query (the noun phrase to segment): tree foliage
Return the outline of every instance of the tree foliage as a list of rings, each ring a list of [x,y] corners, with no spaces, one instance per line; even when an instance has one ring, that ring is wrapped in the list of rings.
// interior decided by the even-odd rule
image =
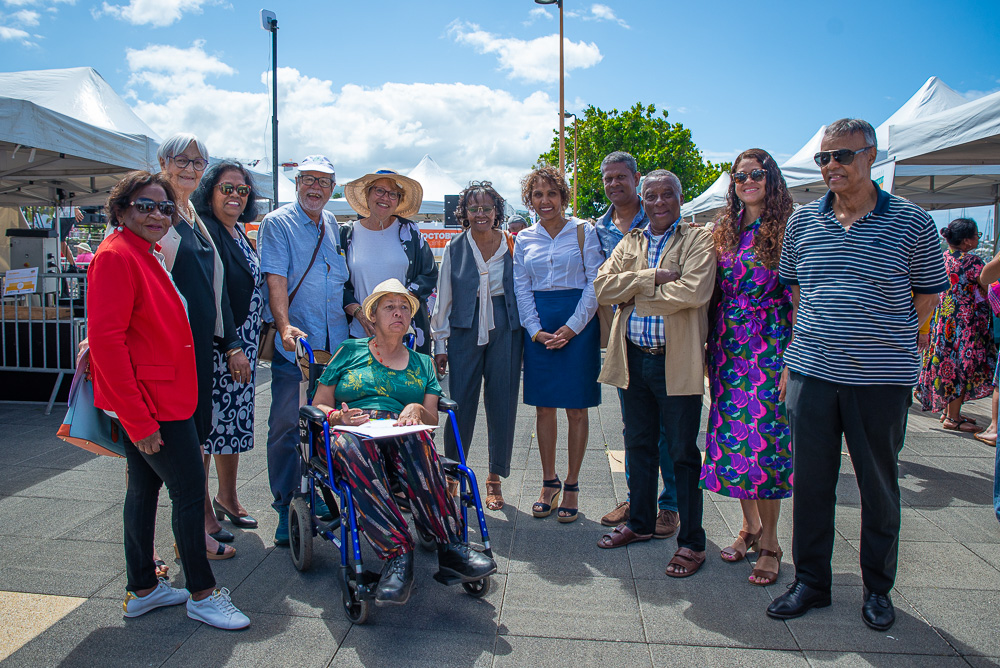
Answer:
[[[582,218],[598,216],[607,209],[608,203],[604,195],[600,169],[601,162],[606,155],[617,150],[625,151],[635,156],[640,173],[645,174],[655,169],[668,169],[680,178],[684,191],[684,198],[686,202],[705,191],[729,165],[725,163],[716,165],[703,159],[691,136],[691,132],[679,123],[669,123],[667,110],[656,113],[655,105],[636,104],[623,113],[617,110],[605,111],[590,105],[573,123],[566,126],[565,134],[566,174],[571,185],[574,172],[574,124],[577,130],[578,189],[578,210],[575,215]],[[539,156],[536,166],[558,163],[558,130],[548,151]]]

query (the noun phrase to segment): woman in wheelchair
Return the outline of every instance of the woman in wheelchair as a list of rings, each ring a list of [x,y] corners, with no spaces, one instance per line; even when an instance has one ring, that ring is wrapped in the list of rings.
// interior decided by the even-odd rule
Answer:
[[[375,596],[376,604],[404,604],[409,598],[413,582],[413,539],[392,493],[388,470],[393,470],[409,501],[414,519],[426,535],[433,535],[437,542],[440,575],[463,582],[475,582],[495,572],[496,562],[461,541],[461,515],[450,493],[431,435],[427,431],[394,438],[371,440],[344,437],[341,432],[334,432],[331,447],[336,473],[351,487],[359,524],[373,549],[385,563]],[[408,349],[402,342],[419,303],[396,278],[380,283],[362,305],[365,316],[375,325],[372,338],[346,340],[334,355],[318,382],[313,404],[327,414],[330,425],[360,425],[371,419],[395,419],[397,425],[437,424],[440,389],[432,357]]]

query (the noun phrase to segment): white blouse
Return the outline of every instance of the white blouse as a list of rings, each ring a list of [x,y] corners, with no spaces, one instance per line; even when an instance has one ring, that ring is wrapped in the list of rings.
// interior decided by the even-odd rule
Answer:
[[[581,220],[571,217],[553,239],[540,223],[519,232],[516,238],[514,254],[514,289],[519,309],[521,324],[532,338],[542,329],[533,296],[533,291],[551,291],[582,288],[583,294],[574,312],[566,324],[578,335],[598,311],[598,305],[594,289],[594,281],[604,258],[595,228]],[[581,258],[577,229],[581,224],[584,229],[583,257]]]
[[[471,234],[464,235],[471,249],[479,272],[479,283],[477,289],[477,297],[479,304],[479,313],[477,337],[477,345],[484,346],[489,342],[489,332],[495,327],[492,297],[504,294],[503,281],[504,255],[509,251],[505,232],[497,251],[489,259],[485,261]],[[450,318],[453,299],[453,287],[451,279],[450,259],[451,255],[446,249],[439,269],[436,300],[430,322],[431,335],[435,343],[435,354],[447,353],[446,342],[450,335]]]
[[[405,282],[409,261],[403,248],[399,241],[399,223],[397,218],[383,230],[375,231],[367,229],[360,221],[354,223],[354,237],[346,258],[357,302],[361,304],[374,290],[377,285],[390,278],[397,278],[401,282]],[[358,319],[354,319],[350,327],[351,337],[362,338],[368,335]]]

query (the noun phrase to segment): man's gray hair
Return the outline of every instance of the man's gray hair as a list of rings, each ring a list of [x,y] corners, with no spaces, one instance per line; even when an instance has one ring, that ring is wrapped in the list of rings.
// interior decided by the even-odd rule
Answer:
[[[614,151],[606,156],[602,161],[600,166],[600,170],[603,175],[605,167],[611,164],[622,163],[626,165],[630,170],[634,174],[638,172],[637,162],[631,154],[623,151]]]
[[[864,137],[866,144],[872,146],[877,152],[877,139],[875,130],[871,124],[864,120],[858,119],[845,118],[836,121],[828,125],[824,133],[824,138],[837,138],[860,133]]]
[[[679,194],[682,194],[683,190],[681,182],[678,176],[669,170],[661,169],[656,169],[646,174],[642,182],[642,188],[644,189],[646,183],[652,180],[673,180],[675,183]]]
[[[206,146],[196,135],[189,133],[176,133],[160,144],[157,153],[157,159],[165,161],[169,157],[177,155],[181,153],[193,142],[196,146],[202,158],[209,160],[209,154]]]

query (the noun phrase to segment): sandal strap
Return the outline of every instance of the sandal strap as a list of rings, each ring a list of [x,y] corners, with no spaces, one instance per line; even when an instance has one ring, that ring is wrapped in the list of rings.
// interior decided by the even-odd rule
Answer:
[[[770,550],[765,548],[761,548],[757,550],[758,558],[763,557],[772,557],[780,561],[783,555],[782,551],[780,549],[776,551]]]
[[[568,492],[579,492],[579,483],[572,483],[574,484],[567,483],[563,483],[563,491]]]
[[[558,476],[556,478],[549,480],[543,480],[543,487],[550,488],[556,488],[561,489],[562,485]]]

